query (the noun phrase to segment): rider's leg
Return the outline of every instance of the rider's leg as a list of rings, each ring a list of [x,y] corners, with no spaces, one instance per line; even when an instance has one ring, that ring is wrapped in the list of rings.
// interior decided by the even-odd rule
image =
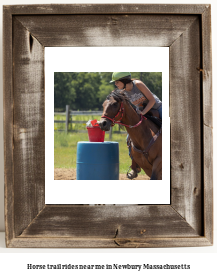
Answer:
[[[162,121],[162,105],[161,105],[158,110],[159,114],[159,117]]]

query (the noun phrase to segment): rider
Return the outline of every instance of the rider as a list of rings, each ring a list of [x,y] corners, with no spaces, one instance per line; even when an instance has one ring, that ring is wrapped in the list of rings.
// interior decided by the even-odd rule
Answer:
[[[141,111],[139,112],[143,115],[145,115],[151,108],[156,109],[159,113],[159,118],[162,119],[162,103],[158,97],[150,91],[146,85],[140,80],[135,79],[131,79],[131,73],[129,72],[113,72],[112,76],[112,80],[109,82],[115,82],[115,86],[119,89],[125,89],[125,93],[133,104],[139,108],[146,104],[145,108]],[[131,170],[127,175],[129,179],[131,179],[136,178],[141,170],[129,153],[130,156],[132,160]]]

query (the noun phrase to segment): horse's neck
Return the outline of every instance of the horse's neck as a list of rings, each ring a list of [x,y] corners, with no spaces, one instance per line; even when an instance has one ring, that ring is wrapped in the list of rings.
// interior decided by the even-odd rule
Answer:
[[[131,139],[135,146],[142,149],[146,148],[150,141],[152,137],[152,132],[150,124],[151,123],[147,120],[143,119],[142,123],[138,126],[134,128],[132,128],[126,127],[128,133]],[[136,125],[142,119],[130,105],[129,103],[125,103],[124,108],[124,116],[122,120],[122,123],[132,126]]]
[[[122,121],[124,124],[132,126],[136,125],[139,121],[140,119],[137,113],[130,104],[126,101],[124,101],[124,115]]]

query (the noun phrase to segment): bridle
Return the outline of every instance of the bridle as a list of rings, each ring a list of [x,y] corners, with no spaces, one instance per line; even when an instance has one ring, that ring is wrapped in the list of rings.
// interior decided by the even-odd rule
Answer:
[[[134,126],[123,124],[121,121],[123,117],[124,111],[123,103],[122,101],[118,112],[114,118],[111,118],[107,116],[103,115],[102,114],[101,118],[106,118],[110,120],[111,122],[112,120],[112,125],[113,127],[116,123],[130,128],[133,128],[138,126],[142,123],[143,119],[147,120],[147,118],[141,114],[140,114],[141,116],[140,121],[135,125]],[[116,120],[114,119],[118,117],[121,112],[121,116],[117,122]]]

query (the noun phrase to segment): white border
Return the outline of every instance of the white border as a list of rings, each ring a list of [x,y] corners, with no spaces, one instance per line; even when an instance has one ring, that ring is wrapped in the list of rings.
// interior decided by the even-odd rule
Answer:
[[[64,47],[46,47],[45,50],[45,203],[48,204],[170,204],[170,130],[169,107],[169,47],[158,47],[154,48],[146,47]],[[163,128],[163,179],[160,181],[145,181],[141,180],[125,181],[83,181],[79,180],[73,181],[68,180],[66,181],[54,180],[54,130],[53,126],[54,120],[54,72],[112,72],[115,71],[146,72],[162,72],[162,76]]]

